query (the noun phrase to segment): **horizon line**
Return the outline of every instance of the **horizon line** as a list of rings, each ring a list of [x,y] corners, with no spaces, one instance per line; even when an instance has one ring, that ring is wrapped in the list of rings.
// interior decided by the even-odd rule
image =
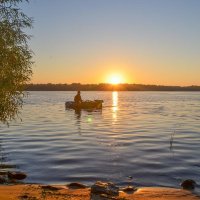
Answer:
[[[114,86],[125,85],[135,85],[150,86],[155,86],[170,87],[200,87],[200,85],[194,85],[196,84],[188,85],[183,85],[185,86],[177,85],[172,85],[152,84],[135,83],[121,83],[115,84],[103,82],[101,83],[81,83],[77,82],[69,83],[54,83],[48,82],[50,83],[29,83],[25,85],[51,85],[49,84],[54,85],[110,85]]]

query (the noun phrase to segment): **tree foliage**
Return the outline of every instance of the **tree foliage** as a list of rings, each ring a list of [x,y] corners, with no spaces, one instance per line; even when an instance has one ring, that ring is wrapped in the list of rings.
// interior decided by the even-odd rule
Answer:
[[[32,19],[23,13],[19,7],[19,4],[24,0],[0,0],[0,121],[7,124],[10,120],[14,119],[18,116],[20,109],[23,104],[23,98],[25,94],[23,90],[24,89],[24,85],[28,83],[32,74],[31,66],[32,64],[32,52],[28,45],[28,41],[31,37],[25,33],[24,30],[32,27]]]

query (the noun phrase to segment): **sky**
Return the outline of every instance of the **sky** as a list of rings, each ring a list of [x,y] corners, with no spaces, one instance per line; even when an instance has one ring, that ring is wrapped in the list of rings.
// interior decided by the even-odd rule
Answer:
[[[30,3],[24,3],[20,6],[25,13],[34,19],[33,29],[27,31],[33,36],[29,44],[34,53],[34,61],[32,83],[102,83],[109,82],[115,76],[120,77],[120,82],[133,83],[167,85],[200,85],[200,1],[198,0],[55,0],[30,0]]]

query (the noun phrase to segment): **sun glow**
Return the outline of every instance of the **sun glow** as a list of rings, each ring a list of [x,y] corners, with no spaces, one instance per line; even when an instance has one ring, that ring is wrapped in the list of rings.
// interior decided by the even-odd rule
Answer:
[[[121,75],[117,74],[112,74],[114,75],[110,75],[108,78],[108,83],[116,85],[122,83],[123,80]]]

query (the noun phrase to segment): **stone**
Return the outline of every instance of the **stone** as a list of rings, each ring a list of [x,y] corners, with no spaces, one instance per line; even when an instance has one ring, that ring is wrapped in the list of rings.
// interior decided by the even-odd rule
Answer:
[[[71,183],[67,185],[69,188],[74,189],[83,189],[87,188],[87,186],[83,184],[74,182],[75,183]]]
[[[20,172],[8,172],[7,175],[9,179],[22,180],[26,178],[28,176],[24,173]]]
[[[191,190],[195,189],[196,183],[195,181],[191,179],[186,179],[188,180],[184,180],[181,184],[182,188],[184,189]]]
[[[123,188],[122,187],[122,191],[127,193],[131,193],[136,191],[138,189],[132,186],[128,186]]]
[[[0,171],[0,175],[7,175],[7,171]]]
[[[5,169],[12,168],[16,168],[18,166],[14,165],[6,164],[1,164],[0,167],[0,169]]]
[[[0,176],[0,184],[2,184],[6,183],[6,180],[4,176]]]
[[[98,181],[93,185],[91,187],[91,194],[104,194],[112,196],[118,196],[119,194],[119,187],[118,187],[114,184],[110,182],[106,183],[104,182]]]
[[[60,190],[60,188],[54,186],[48,185],[44,185],[40,187],[43,188],[41,189],[54,191]]]

